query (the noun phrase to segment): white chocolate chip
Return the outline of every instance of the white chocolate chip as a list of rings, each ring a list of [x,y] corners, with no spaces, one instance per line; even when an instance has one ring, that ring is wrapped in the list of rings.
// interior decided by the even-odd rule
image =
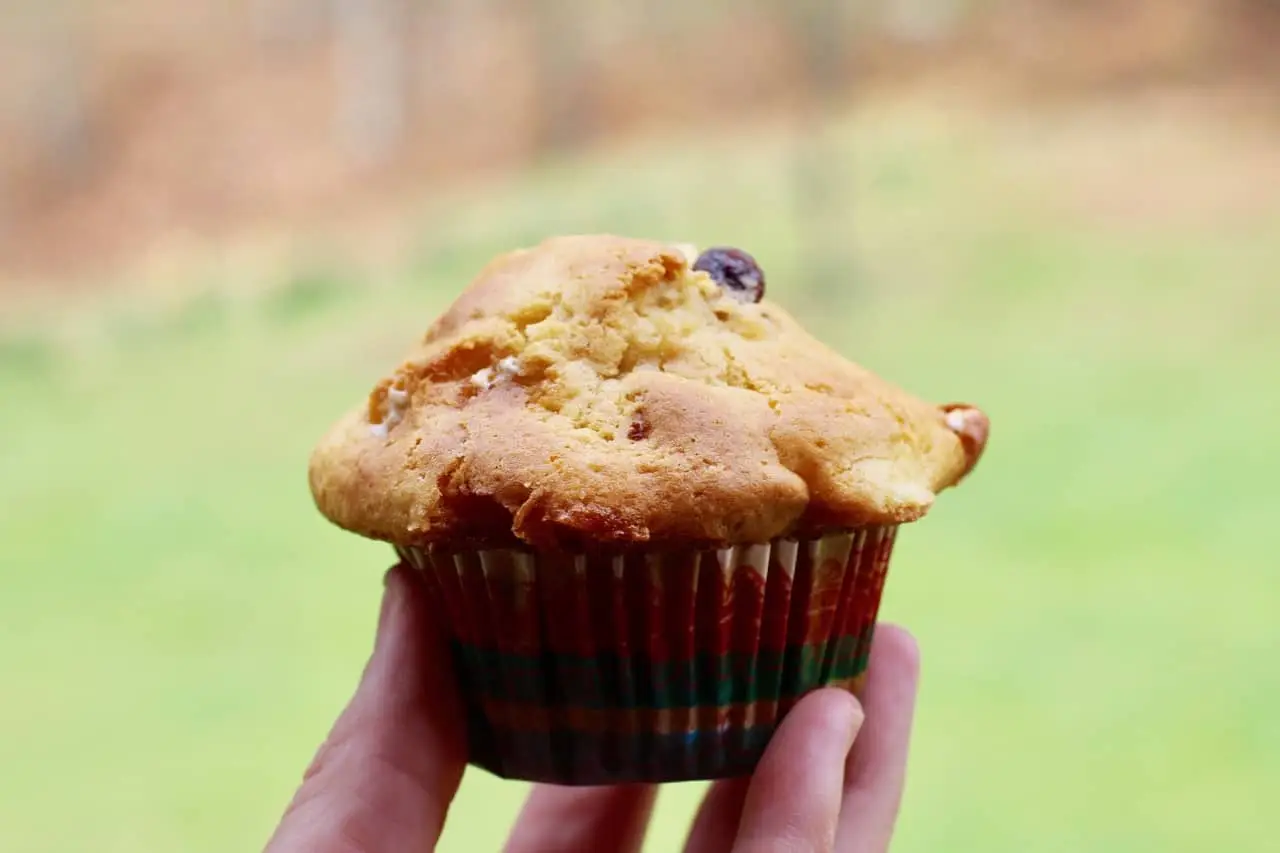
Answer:
[[[403,421],[403,412],[398,409],[392,409],[385,417],[381,423],[371,425],[371,431],[373,435],[380,438],[385,438],[389,436],[390,431]]]
[[[393,386],[389,388],[383,401],[383,418],[381,423],[371,424],[371,431],[374,436],[380,438],[386,438],[389,434],[390,430],[403,421],[405,409],[409,400],[409,394],[407,390]]]
[[[497,367],[499,380],[509,380],[521,374],[521,365],[519,359],[509,356],[499,361]]]
[[[478,371],[470,377],[470,383],[475,387],[482,390],[492,389],[498,383],[511,380],[520,375],[522,368],[520,361],[514,357],[509,356],[500,360],[495,368],[485,368]]]

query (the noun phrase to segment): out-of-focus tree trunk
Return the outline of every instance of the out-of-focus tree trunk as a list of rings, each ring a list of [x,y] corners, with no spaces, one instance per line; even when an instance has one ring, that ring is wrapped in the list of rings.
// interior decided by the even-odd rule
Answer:
[[[33,44],[39,44],[39,70],[24,109],[27,127],[43,160],[58,180],[75,181],[90,164],[92,153],[91,127],[85,63],[84,26],[85,3],[72,1],[46,6],[35,4],[30,13],[39,16],[31,20]]]
[[[82,39],[84,3],[79,0],[46,3],[9,3],[0,10],[0,53],[4,54],[5,77],[0,80],[0,165],[0,240],[4,239],[14,218],[23,214],[14,201],[28,184],[34,182],[65,187],[82,178],[92,159],[91,123]]]
[[[540,118],[538,145],[540,152],[554,154],[568,150],[579,144],[589,132],[587,108],[583,101],[582,78],[587,72],[583,66],[581,45],[584,34],[578,24],[578,9],[564,0],[516,0],[524,5],[530,18],[537,65],[536,70],[538,85],[537,107]]]
[[[830,114],[838,105],[845,90],[845,57],[851,49],[845,5],[839,0],[795,0],[785,6],[791,31],[804,55],[808,91],[798,98],[797,133],[793,182],[802,257],[802,272],[810,279],[810,288],[827,288],[847,277],[847,248],[850,243],[852,220],[846,157],[832,131]]]
[[[247,0],[250,33],[256,41],[269,45],[290,45],[304,43],[320,38],[328,28],[330,16],[323,0]]]
[[[848,48],[845,4],[839,0],[793,0],[784,6],[789,17],[791,29],[804,50],[809,82],[816,100],[830,101],[841,90],[843,60]]]
[[[50,64],[36,114],[37,132],[44,150],[60,177],[67,179],[78,177],[89,167],[92,157],[92,142],[83,58],[75,38],[71,37],[60,40],[64,46],[50,58]]]
[[[945,40],[953,34],[968,10],[969,0],[886,0],[884,12],[884,21],[890,35],[905,42],[930,43]]]
[[[412,63],[412,16],[414,0],[331,0],[336,51],[337,97],[335,123],[339,141],[356,161],[363,165],[375,166],[387,160],[399,149],[407,133],[410,122]]]
[[[417,96],[423,99],[438,97],[444,92],[446,96],[455,88],[471,96],[474,83],[464,74],[460,80],[452,65],[472,47],[467,42],[468,33],[477,32],[476,21],[484,22],[492,12],[492,0],[417,0],[418,16],[412,38],[417,48],[416,62],[412,73],[418,87]]]

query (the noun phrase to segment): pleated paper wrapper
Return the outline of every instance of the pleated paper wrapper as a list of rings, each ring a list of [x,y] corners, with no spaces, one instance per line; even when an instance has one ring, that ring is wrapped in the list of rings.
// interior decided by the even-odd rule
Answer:
[[[896,528],[877,527],[806,540],[780,539],[766,544],[702,551],[553,556],[515,550],[451,551],[402,547],[400,557],[423,573],[452,641],[456,673],[468,709],[470,761],[501,777],[568,786],[726,778],[751,773],[780,720],[803,695],[824,685],[860,690]]]

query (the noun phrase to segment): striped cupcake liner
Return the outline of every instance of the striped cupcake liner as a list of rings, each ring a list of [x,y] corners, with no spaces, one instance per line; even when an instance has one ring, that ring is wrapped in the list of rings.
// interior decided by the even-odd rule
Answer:
[[[767,544],[682,553],[556,556],[513,550],[455,552],[433,549],[399,548],[401,559],[423,572],[452,640],[456,670],[469,712],[471,762],[505,778],[571,785],[682,781],[731,777],[752,772],[778,723],[801,696],[823,685],[860,690],[896,528],[877,527],[806,540],[780,539]]]

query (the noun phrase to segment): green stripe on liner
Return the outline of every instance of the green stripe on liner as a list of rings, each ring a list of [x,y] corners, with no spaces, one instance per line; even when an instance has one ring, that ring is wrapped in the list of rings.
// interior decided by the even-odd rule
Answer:
[[[527,656],[455,643],[456,666],[469,691],[480,698],[521,704],[571,706],[595,709],[643,707],[661,709],[779,700],[797,697],[828,682],[856,677],[866,670],[867,656],[857,656],[858,638],[851,636],[840,639],[828,657],[826,646],[793,646],[781,651],[764,651],[757,653],[700,654],[691,659],[655,661],[643,656],[603,654],[588,657],[548,652],[538,656]]]
[[[563,728],[547,731],[531,731],[491,728],[483,717],[470,717],[471,763],[508,778],[561,784],[600,785],[642,781],[661,782],[731,777],[751,773],[776,729],[773,725],[672,733],[643,732],[598,734]]]

